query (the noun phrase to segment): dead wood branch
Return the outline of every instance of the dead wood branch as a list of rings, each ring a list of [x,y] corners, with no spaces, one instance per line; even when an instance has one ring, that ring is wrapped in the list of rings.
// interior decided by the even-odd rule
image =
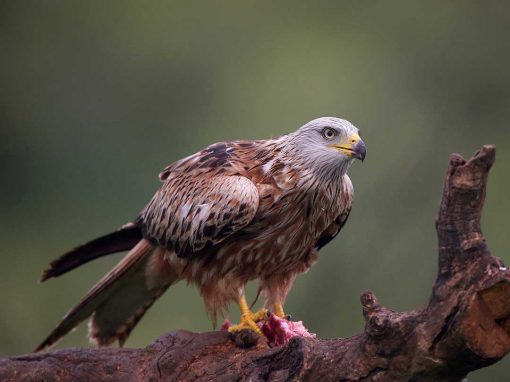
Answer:
[[[439,267],[437,279],[427,306],[410,312],[395,312],[380,305],[372,293],[366,291],[361,298],[366,325],[364,333],[345,339],[322,340],[295,338],[283,347],[269,348],[261,343],[248,349],[237,346],[224,331],[199,334],[180,331],[163,336],[145,349],[64,349],[42,354],[31,354],[0,360],[0,381],[30,380],[61,381],[95,380],[122,381],[160,380],[179,381],[229,381],[238,380],[261,381],[292,381],[296,380],[323,381],[460,381],[471,371],[490,365],[505,356],[510,349],[510,274],[499,259],[491,255],[480,229],[480,217],[485,195],[488,173],[495,159],[495,147],[485,146],[467,162],[458,155],[451,155],[442,200],[436,222],[439,245]]]

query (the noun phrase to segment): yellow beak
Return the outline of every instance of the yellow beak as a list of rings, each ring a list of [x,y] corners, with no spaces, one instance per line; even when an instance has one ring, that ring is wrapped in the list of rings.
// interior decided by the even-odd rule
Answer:
[[[352,134],[345,143],[342,143],[331,145],[335,148],[350,157],[353,157],[362,161],[365,159],[366,153],[366,147],[363,141],[358,134]]]

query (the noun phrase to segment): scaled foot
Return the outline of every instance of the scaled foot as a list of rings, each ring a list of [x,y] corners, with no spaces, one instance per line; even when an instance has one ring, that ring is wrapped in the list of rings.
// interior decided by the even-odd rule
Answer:
[[[240,320],[239,324],[228,327],[228,331],[231,333],[235,333],[243,330],[248,329],[253,331],[261,336],[264,335],[262,331],[257,323],[268,318],[268,309],[262,309],[254,313],[250,311],[242,314]]]

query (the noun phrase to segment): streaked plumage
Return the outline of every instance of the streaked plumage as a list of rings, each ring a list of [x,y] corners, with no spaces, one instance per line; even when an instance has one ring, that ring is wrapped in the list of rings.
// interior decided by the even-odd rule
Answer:
[[[363,160],[365,153],[364,145],[357,134],[358,130],[349,122],[336,118],[320,118],[310,122],[295,132],[275,139],[216,143],[193,155],[171,164],[159,175],[163,185],[133,223],[114,233],[80,247],[53,262],[43,276],[43,280],[63,273],[87,261],[109,253],[134,247],[119,264],[96,285],[41,345],[39,349],[50,346],[82,320],[92,315],[88,335],[100,345],[107,345],[117,339],[122,343],[148,308],[172,283],[184,279],[198,286],[208,312],[214,320],[218,312],[224,312],[228,304],[244,296],[244,286],[249,280],[258,279],[268,307],[283,303],[296,275],[307,270],[317,259],[319,249],[336,236],[349,216],[353,191],[351,182],[346,172],[355,157]]]

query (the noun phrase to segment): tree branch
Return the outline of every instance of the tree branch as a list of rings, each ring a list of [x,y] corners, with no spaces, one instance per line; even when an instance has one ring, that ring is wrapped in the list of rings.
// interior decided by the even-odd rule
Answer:
[[[499,259],[491,255],[480,229],[480,216],[484,201],[488,173],[495,159],[495,147],[486,145],[467,162],[458,155],[451,155],[442,200],[436,222],[439,245],[439,271],[428,305],[424,308],[402,313],[382,307],[370,291],[360,296],[366,323],[364,333],[345,339],[323,340],[296,337],[284,346],[269,348],[261,342],[248,349],[237,345],[248,345],[249,339],[238,338],[232,342],[227,332],[214,332],[199,334],[181,331],[164,335],[145,349],[64,349],[42,354],[32,354],[0,360],[0,380],[36,379],[41,380],[107,380],[111,381],[144,380],[208,381],[212,380],[289,381],[299,380],[372,381],[461,381],[469,372],[492,364],[506,355],[510,348],[510,274]]]

